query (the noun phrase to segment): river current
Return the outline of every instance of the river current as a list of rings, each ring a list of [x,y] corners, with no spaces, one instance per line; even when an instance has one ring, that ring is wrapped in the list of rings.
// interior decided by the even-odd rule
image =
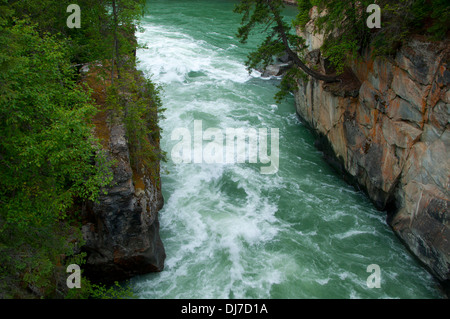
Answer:
[[[138,51],[139,67],[145,74],[163,87],[164,118],[159,122],[163,130],[161,145],[167,153],[168,163],[162,163],[162,186],[165,204],[160,212],[161,236],[167,255],[164,271],[133,278],[131,284],[138,298],[256,298],[441,298],[438,287],[429,274],[408,252],[385,222],[386,213],[376,210],[365,195],[347,184],[324,161],[320,152],[315,148],[313,134],[297,119],[293,96],[277,104],[274,99],[279,79],[262,78],[259,72],[248,73],[244,64],[247,55],[263,37],[258,33],[244,46],[235,37],[241,17],[232,11],[237,0],[149,0],[138,41],[147,45]],[[248,159],[243,162],[209,161],[206,155],[199,160],[196,138],[200,137],[200,144],[204,151],[209,142],[205,137],[207,131],[223,135],[223,146],[229,128],[256,132],[260,138],[267,129],[268,153],[277,137],[272,129],[277,129],[279,136],[279,164],[271,174],[263,174],[260,168],[270,166],[259,157],[256,163]],[[181,135],[173,132],[184,133],[184,138],[192,138],[192,153],[183,162],[177,155]],[[379,288],[373,286],[373,270],[368,265],[379,266]],[[288,20],[295,16],[295,8],[288,8],[284,14]],[[215,136],[216,150],[220,150],[221,140]]]

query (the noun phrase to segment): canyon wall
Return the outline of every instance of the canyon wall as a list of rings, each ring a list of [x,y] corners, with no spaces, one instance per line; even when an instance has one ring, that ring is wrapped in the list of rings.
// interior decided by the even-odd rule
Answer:
[[[110,171],[114,179],[95,203],[91,201],[84,203],[82,218],[82,234],[85,242],[82,249],[87,255],[84,273],[91,281],[100,282],[107,284],[128,279],[134,276],[151,272],[158,272],[164,270],[165,250],[159,234],[159,226],[158,213],[163,206],[163,200],[159,175],[159,161],[157,164],[157,176],[142,165],[137,169],[131,165],[129,143],[127,139],[125,125],[122,118],[115,111],[102,107],[106,98],[104,86],[108,83],[99,84],[98,71],[90,71],[88,66],[85,77],[94,90],[93,96],[101,110],[94,118],[95,129],[94,133],[99,139],[103,147],[102,151],[106,153],[107,159],[112,163]],[[154,146],[159,149],[159,144]]]
[[[352,80],[353,90],[341,90],[313,79],[299,83],[298,90],[295,94],[297,113],[318,136],[318,142],[329,162],[345,175],[346,179],[365,191],[378,209],[387,211],[389,224],[414,255],[425,264],[436,278],[447,286],[450,279],[450,232],[449,225],[450,215],[449,206],[450,194],[449,187],[450,165],[449,159],[450,141],[449,123],[450,117],[450,63],[450,42],[431,43],[417,36],[403,46],[394,58],[367,58],[354,62],[346,72]],[[312,49],[309,59],[310,64],[324,71],[324,61],[320,56],[321,37],[308,32],[309,25],[303,35]]]
[[[163,200],[160,188],[150,176],[143,176],[141,181],[137,184],[131,165],[124,124],[118,122],[109,126],[110,133],[108,155],[109,159],[114,161],[112,168],[114,178],[111,186],[106,189],[107,193],[100,195],[99,202],[87,204],[84,214],[83,236],[86,242],[83,248],[87,253],[87,260],[84,268],[87,276],[94,281],[105,283],[124,280],[140,274],[161,271],[164,266],[165,252],[164,247],[159,235],[158,211],[163,207]]]

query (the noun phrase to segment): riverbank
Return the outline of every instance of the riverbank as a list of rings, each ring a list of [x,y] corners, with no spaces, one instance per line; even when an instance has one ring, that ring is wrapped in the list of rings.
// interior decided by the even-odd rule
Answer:
[[[161,120],[162,131],[161,147],[169,153],[168,162],[163,164],[161,177],[165,204],[160,213],[160,233],[167,255],[164,271],[132,278],[135,294],[141,298],[263,298],[438,298],[442,296],[428,273],[409,255],[386,223],[384,217],[363,194],[345,183],[324,161],[314,145],[314,136],[297,119],[293,96],[277,105],[273,98],[277,91],[278,79],[261,77],[257,71],[249,75],[244,64],[247,54],[254,49],[261,38],[252,39],[244,46],[234,37],[240,20],[232,11],[235,1],[199,1],[175,0],[169,8],[166,1],[153,0],[151,11],[142,19],[144,30],[138,36],[139,41],[148,42],[148,48],[138,50],[139,67],[145,74],[164,86],[165,119]],[[179,140],[172,140],[172,132],[181,129],[194,133],[194,121],[202,121],[203,128],[224,131],[229,128],[279,129],[279,171],[272,175],[260,174],[261,163],[210,164],[206,163],[174,163],[169,155]],[[382,276],[381,289],[369,289],[366,283],[368,277],[367,266],[378,263]],[[285,12],[293,17],[297,12]]]
[[[415,37],[402,47],[393,59],[370,59],[368,54],[360,61],[355,61],[349,70],[359,82],[359,89],[354,97],[341,94],[330,86],[311,79],[306,83],[300,83],[295,95],[297,112],[319,136],[320,144],[329,162],[340,171],[345,173],[346,179],[366,192],[378,209],[387,211],[387,219],[389,224],[405,245],[432,273],[448,292],[450,269],[450,233],[448,222],[450,216],[449,203],[448,178],[450,174],[447,155],[450,147],[448,128],[449,83],[450,75],[447,64],[449,57],[448,42],[432,42],[421,37]],[[302,32],[313,51],[321,46],[320,36]],[[319,69],[324,65],[320,58],[314,62]]]

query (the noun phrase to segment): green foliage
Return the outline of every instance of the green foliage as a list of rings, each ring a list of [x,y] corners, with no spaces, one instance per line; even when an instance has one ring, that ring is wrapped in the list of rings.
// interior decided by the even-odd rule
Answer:
[[[447,0],[402,0],[398,1],[388,0],[375,1],[382,8],[382,29],[369,29],[366,24],[367,19],[371,13],[366,10],[369,5],[375,2],[371,0],[346,1],[336,0],[298,0],[298,13],[292,24],[296,28],[303,29],[310,20],[310,11],[313,6],[317,6],[319,14],[314,21],[315,31],[324,35],[324,43],[321,49],[322,56],[329,60],[337,75],[341,74],[349,61],[359,57],[366,49],[371,48],[374,55],[392,55],[411,34],[415,33],[428,35],[432,40],[442,40],[447,36],[450,28],[450,7]],[[242,21],[237,35],[244,43],[253,31],[264,32],[268,36],[255,51],[249,54],[247,65],[249,69],[267,66],[272,63],[274,56],[285,50],[295,51],[299,59],[295,64],[309,75],[321,80],[327,80],[302,65],[301,60],[305,49],[303,39],[293,36],[287,23],[276,23],[283,4],[281,0],[242,0],[236,7],[235,12],[242,14]],[[284,80],[281,84],[281,92],[277,94],[277,98],[284,96],[295,81],[302,77],[302,73],[291,71],[286,76],[294,78]],[[283,33],[288,34],[289,42],[283,41]]]
[[[39,1],[29,0],[14,1],[10,0],[1,0],[12,3],[8,6],[14,13],[15,17],[23,18],[29,16],[37,26],[37,30],[42,34],[46,32],[57,36],[61,39],[69,39],[68,44],[70,48],[71,61],[78,64],[96,61],[103,61],[111,59],[117,62],[118,56],[126,57],[137,47],[133,37],[135,29],[138,25],[140,16],[144,13],[145,0],[77,0],[75,3],[81,7],[81,28],[68,28],[65,21],[69,15],[66,11],[68,6],[75,1],[69,0],[43,0]],[[120,62],[125,64],[125,59]]]
[[[159,147],[160,133],[158,125],[158,112],[162,111],[159,95],[159,89],[150,81],[146,79],[137,79],[134,81],[128,81],[129,90],[131,90],[132,97],[127,104],[127,110],[125,118],[125,122],[127,129],[127,135],[131,149],[131,156],[132,166],[138,169],[142,165],[147,168],[151,168],[150,171],[154,173],[153,177],[157,177],[156,167],[152,167],[162,159],[162,155],[159,151]]]
[[[280,87],[281,91],[276,97],[278,100],[288,93],[287,89],[292,87],[292,83],[298,80],[305,73],[318,79],[331,82],[336,80],[334,76],[328,76],[310,68],[305,63],[302,58],[304,53],[307,48],[304,39],[296,34],[295,30],[292,30],[291,24],[287,23],[282,16],[282,11],[284,4],[282,0],[242,0],[233,11],[242,15],[241,26],[238,30],[237,36],[241,42],[245,43],[252,32],[265,32],[267,35],[266,39],[261,43],[255,51],[249,54],[246,64],[249,70],[260,67],[264,69],[274,61],[274,57],[286,53],[292,58],[295,65],[300,68],[303,72],[296,72],[292,71],[287,74],[295,77],[291,79],[287,79],[282,82]],[[306,9],[310,4],[306,2],[302,2],[302,6]]]
[[[437,0],[433,1],[423,0],[401,0],[399,1],[383,1],[382,9],[383,15],[383,28],[374,38],[372,43],[375,50],[375,55],[391,55],[395,54],[398,48],[413,34],[419,34],[427,36],[430,40],[435,41],[444,40],[447,36],[450,29],[450,7],[447,0]]]
[[[113,285],[108,286],[103,284],[94,284],[89,281],[83,277],[81,277],[81,288],[69,289],[64,298],[67,299],[131,299],[135,297],[134,293],[131,286],[126,283],[120,283],[116,281]]]
[[[1,213],[6,223],[13,223],[23,228],[63,217],[64,211],[72,205],[72,198],[77,197],[95,199],[101,187],[107,184],[112,178],[108,175],[106,162],[99,150],[99,144],[91,135],[91,126],[86,122],[95,114],[96,109],[92,104],[88,93],[74,81],[74,73],[67,58],[67,46],[51,35],[39,36],[32,26],[23,21],[17,21],[13,27],[3,32],[0,43],[4,49],[0,56],[0,80],[2,84],[0,88],[0,134],[3,138],[0,142],[0,199],[2,203]],[[100,165],[91,165],[95,158]]]
[[[297,85],[297,81],[298,79],[302,79],[307,82],[307,75],[298,68],[290,68],[285,74],[283,77],[279,86],[279,91],[276,93],[275,98],[276,102],[279,103],[291,92],[296,90]]]
[[[83,264],[84,254],[75,253],[81,240],[80,228],[75,227],[67,222],[56,222],[34,227],[30,227],[24,230],[14,225],[4,228],[0,234],[0,297],[5,298],[61,298],[66,287],[65,282],[67,275],[65,271],[67,265],[72,263]]]
[[[268,65],[272,64],[274,60],[274,56],[278,56],[284,54],[284,45],[278,41],[274,39],[275,34],[273,31],[260,46],[254,51],[249,54],[246,63],[248,71],[262,67],[262,68],[266,68]]]
[[[369,14],[365,9],[373,2],[372,0],[356,1],[323,0],[314,0],[315,4],[323,15],[315,21],[317,32],[325,34],[325,41],[322,51],[330,60],[340,73],[349,58],[354,59],[368,47],[373,47],[375,55],[392,55],[407,40],[410,35],[415,33],[428,35],[431,40],[441,40],[445,38],[450,28],[450,7],[447,0],[430,1],[426,0],[402,0],[398,1],[382,0],[376,3],[381,6],[382,18],[382,29],[370,29],[365,25]]]
[[[135,172],[143,173],[142,170],[146,171],[154,180],[159,181],[159,162],[165,159],[165,154],[159,149],[160,133],[158,122],[162,115],[163,110],[160,96],[161,92],[161,88],[157,87],[151,80],[147,79],[139,72],[134,69],[122,69],[121,78],[116,80],[114,84],[108,88],[107,107],[115,111],[119,118],[123,119],[125,124],[130,154],[130,158],[131,164]]]
[[[316,32],[323,34],[325,40],[321,50],[324,57],[328,58],[336,70],[338,74],[342,73],[348,58],[353,59],[369,45],[372,30],[367,27],[366,22],[369,15],[365,10],[374,0],[351,1],[329,0],[317,0],[313,2],[318,8],[320,14],[315,21]]]
[[[80,0],[76,2],[82,9],[82,29],[68,29],[66,24],[68,0],[21,0],[0,0],[0,298],[61,298],[108,298],[131,297],[129,288],[109,287],[91,284],[86,278],[82,279],[82,289],[68,290],[65,284],[67,264],[83,265],[86,255],[79,250],[83,243],[79,219],[80,203],[85,200],[95,201],[100,191],[111,182],[110,165],[99,142],[92,134],[94,128],[90,121],[98,110],[91,97],[92,89],[79,83],[76,64],[98,61],[111,68],[108,73],[112,80],[123,70],[122,77],[109,90],[108,101],[124,114],[131,147],[137,160],[141,154],[150,166],[159,158],[159,133],[157,114],[162,110],[157,88],[151,81],[131,80],[139,78],[133,72],[135,65],[134,52],[137,46],[134,36],[136,21],[143,12],[144,0]]]
[[[429,10],[427,13],[430,18],[431,22],[431,26],[427,27],[427,31],[434,40],[441,40],[446,38],[450,29],[450,6],[447,0],[433,0],[431,6],[423,4],[422,8],[428,8]],[[424,0],[418,1],[420,4]]]
[[[74,244],[67,243],[67,238],[73,235],[74,230],[69,225],[72,218],[68,213],[76,198],[95,200],[101,188],[111,181],[107,162],[97,140],[93,138],[89,120],[96,112],[88,92],[75,82],[75,74],[70,62],[67,43],[47,33],[39,34],[28,20],[15,20],[10,27],[3,19],[0,36],[0,194],[0,242],[1,278],[13,274],[29,287],[33,287],[45,296],[51,293],[57,271],[56,263],[65,262],[59,257],[73,255]],[[74,237],[74,242],[79,241],[81,234]]]
[[[313,2],[310,0],[298,0],[298,13],[296,18],[293,22],[294,25],[299,27],[304,28],[305,26],[310,20],[309,12],[313,6]]]
[[[108,287],[104,285],[91,284],[90,288],[90,292],[89,297],[95,299],[130,299],[134,297],[134,294],[130,285],[120,284],[116,281],[113,285]]]

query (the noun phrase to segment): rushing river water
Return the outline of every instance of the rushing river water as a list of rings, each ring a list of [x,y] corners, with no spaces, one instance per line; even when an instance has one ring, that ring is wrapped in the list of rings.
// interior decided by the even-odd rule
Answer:
[[[244,65],[248,52],[256,46],[255,39],[242,46],[235,37],[241,17],[231,11],[237,2],[230,0],[149,0],[147,13],[142,22],[143,30],[138,33],[139,41],[147,44],[147,48],[139,50],[140,67],[145,74],[164,87],[165,119],[161,120],[163,130],[162,147],[168,154],[168,162],[162,164],[162,183],[165,206],[160,212],[161,234],[167,254],[164,271],[134,278],[132,283],[137,296],[144,298],[436,298],[442,295],[431,277],[410,255],[385,222],[385,213],[377,211],[364,195],[345,183],[324,161],[315,147],[312,134],[297,120],[293,97],[280,104],[275,104],[273,97],[277,90],[277,79],[262,79],[257,71],[249,75]],[[212,128],[225,134],[227,128],[267,129],[270,155],[271,127],[279,130],[279,170],[274,174],[262,174],[260,168],[270,164],[254,163],[208,163],[204,161],[179,164],[170,154],[180,140],[171,140],[172,133],[180,129],[190,132],[194,141],[194,120],[201,124],[203,133]],[[366,268],[373,263],[380,267],[380,288],[369,288],[366,281],[371,274]],[[291,18],[295,13],[292,7],[284,13]]]

